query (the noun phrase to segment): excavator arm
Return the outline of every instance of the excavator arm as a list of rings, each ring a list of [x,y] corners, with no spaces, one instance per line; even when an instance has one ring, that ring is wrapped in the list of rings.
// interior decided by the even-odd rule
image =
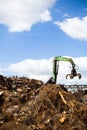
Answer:
[[[72,79],[76,76],[78,76],[79,79],[81,79],[81,74],[76,72],[75,66],[76,66],[73,60],[71,59],[73,58],[69,58],[60,56],[56,56],[55,58],[54,56],[53,65],[53,76],[46,82],[49,83],[53,84],[51,83],[56,84],[57,80],[58,71],[59,65],[59,61],[61,61],[70,62],[72,66],[72,68],[71,73],[66,75],[66,79],[69,75],[70,79]]]
[[[74,61],[70,58],[59,56],[57,56],[53,59],[57,61],[62,61],[69,62],[73,65],[75,65]]]

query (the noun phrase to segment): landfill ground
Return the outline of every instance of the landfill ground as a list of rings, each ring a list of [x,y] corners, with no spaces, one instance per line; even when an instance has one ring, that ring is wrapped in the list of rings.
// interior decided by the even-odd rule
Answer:
[[[1,75],[0,76],[0,130],[87,130],[87,90],[83,90],[83,91],[80,90],[73,93],[68,91],[63,85],[59,84],[55,85],[56,84],[44,84],[42,81],[34,79],[30,79],[26,77],[19,77],[15,76],[11,77],[5,77]]]

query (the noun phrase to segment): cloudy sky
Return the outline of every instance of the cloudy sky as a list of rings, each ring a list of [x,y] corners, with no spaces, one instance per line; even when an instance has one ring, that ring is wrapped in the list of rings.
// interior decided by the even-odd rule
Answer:
[[[53,57],[58,56],[65,56],[70,57],[73,59],[77,66],[77,71],[81,73],[83,78],[79,81],[77,77],[76,78],[72,80],[68,79],[68,80],[65,79],[65,75],[70,72],[70,63],[67,63],[63,62],[59,63],[59,70],[58,81],[56,82],[60,83],[71,84],[71,83],[78,84],[82,83],[83,84],[87,83],[87,0],[0,0],[0,74],[7,76],[17,75],[20,76],[26,76],[30,78],[40,79],[45,82],[51,77],[52,73],[52,63]]]

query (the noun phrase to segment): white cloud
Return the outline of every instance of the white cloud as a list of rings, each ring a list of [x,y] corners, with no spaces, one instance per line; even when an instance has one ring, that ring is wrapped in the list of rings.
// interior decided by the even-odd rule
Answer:
[[[56,0],[0,0],[0,24],[2,24],[6,25],[9,29],[9,31],[13,32],[18,31],[30,30],[33,25],[39,22],[46,22],[51,20],[50,10],[49,9],[55,4]]]
[[[47,66],[51,66],[50,63],[52,61],[44,59],[39,60],[27,59],[23,61],[15,64],[10,65],[9,69],[13,71],[13,72],[26,73],[29,75],[30,74],[44,74],[48,72],[49,72],[50,68]]]
[[[87,16],[86,16],[81,19],[77,17],[73,18],[69,18],[67,19],[62,22],[56,21],[55,24],[60,27],[60,29],[66,33],[66,34],[75,39],[82,40],[83,40],[87,41]]]
[[[2,73],[2,67],[0,67],[0,76]]]
[[[69,14],[65,13],[64,16],[65,17],[69,17]]]
[[[30,78],[33,78],[41,80],[45,82],[51,77],[52,77],[52,66],[53,58],[49,59],[43,59],[39,60],[29,59],[22,61],[18,63],[12,64],[3,70],[3,74],[4,73],[8,74],[9,77],[9,73],[11,75],[26,76]],[[70,74],[71,68],[70,69],[71,64],[68,62],[59,62],[59,67],[58,76],[57,83],[70,84],[87,84],[87,57],[81,57],[79,58],[72,58],[77,66],[78,66],[77,68],[77,72],[80,73],[81,73],[82,77],[83,78],[79,80],[78,77],[73,78],[75,79],[70,80],[69,77],[67,80],[65,77],[69,72]]]
[[[51,64],[52,66],[52,59],[46,60],[48,59],[35,60],[31,59],[27,59],[18,63],[12,64],[7,68],[8,73],[9,72],[12,72],[12,74],[17,75],[19,75],[24,76],[24,75],[30,78],[34,78],[44,80],[48,77],[48,79],[52,72]]]

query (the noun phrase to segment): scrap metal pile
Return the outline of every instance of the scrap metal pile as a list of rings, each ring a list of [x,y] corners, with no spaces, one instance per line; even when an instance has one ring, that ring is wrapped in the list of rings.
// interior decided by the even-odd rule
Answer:
[[[62,85],[49,84],[45,85],[42,81],[33,79],[29,79],[26,77],[4,77],[0,74],[0,130],[49,130],[87,130],[87,90],[81,91],[77,91],[73,93],[67,91],[67,89]]]

